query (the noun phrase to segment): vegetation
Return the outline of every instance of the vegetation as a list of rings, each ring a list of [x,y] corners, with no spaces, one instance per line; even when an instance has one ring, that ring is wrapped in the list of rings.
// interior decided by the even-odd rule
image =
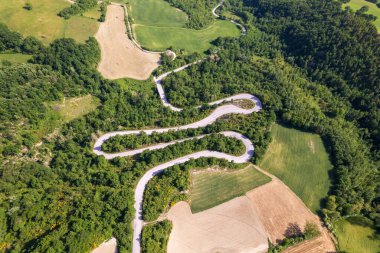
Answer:
[[[0,0],[0,22],[6,24],[11,29],[20,33],[24,36],[32,36],[42,41],[46,45],[47,45],[56,39],[66,37],[73,38],[79,42],[84,42],[91,36],[95,34],[98,28],[98,23],[96,19],[90,19],[84,16],[75,16],[68,20],[66,20],[61,18],[56,14],[61,10],[71,5],[69,2],[62,0],[57,1],[53,0],[27,0],[33,7],[31,11],[26,11],[23,7],[25,1],[16,1]]]
[[[31,55],[29,55],[18,53],[1,53],[0,56],[0,66],[3,65],[10,65],[15,64],[26,63],[30,58],[31,60]]]
[[[267,152],[260,163],[260,167],[268,171],[278,177],[296,193],[313,212],[320,211],[321,201],[327,197],[329,189],[331,185],[329,178],[329,171],[333,168],[320,136],[310,133],[303,132],[295,129],[292,129],[276,124],[272,128],[272,142],[269,147]]]
[[[119,158],[108,161],[92,153],[93,139],[98,134],[119,129],[138,129],[181,125],[198,120],[211,112],[209,107],[196,108],[186,107],[182,112],[173,112],[161,104],[154,87],[138,81],[121,82],[104,80],[95,69],[101,53],[95,40],[90,38],[85,44],[78,44],[71,39],[59,39],[46,48],[39,48],[32,58],[31,63],[0,67],[0,129],[1,133],[0,182],[0,218],[1,252],[88,252],[97,244],[113,235],[118,239],[119,252],[130,252],[132,238],[133,190],[139,178],[149,169],[159,164],[197,150],[193,141],[175,145],[159,150],[146,152],[135,157]],[[334,181],[323,214],[327,223],[346,215],[363,215],[373,220],[376,227],[379,223],[379,108],[379,61],[380,44],[376,29],[366,15],[343,10],[341,3],[334,1],[267,0],[247,1],[229,0],[228,11],[241,17],[248,30],[247,35],[237,38],[219,38],[213,43],[219,49],[214,57],[166,79],[164,85],[170,94],[169,100],[189,106],[240,92],[255,94],[262,100],[265,109],[253,115],[232,115],[221,119],[224,129],[235,130],[247,136],[255,145],[255,155],[252,162],[259,163],[271,139],[270,126],[276,119],[297,128],[320,134],[331,156]],[[63,36],[61,25],[80,17],[73,17],[68,21],[56,18],[55,13],[69,5],[63,1],[30,0],[33,10],[25,11],[22,7],[23,1],[0,5],[1,18],[13,29],[25,35],[34,34],[46,42]],[[95,111],[65,123],[57,133],[48,128],[58,115],[48,106],[64,98],[83,96],[89,93],[100,100],[101,105]],[[26,39],[2,29],[6,36],[1,38],[3,51],[21,52],[20,43]],[[207,167],[216,163],[213,159],[190,161],[191,167]],[[170,180],[176,184],[185,173],[181,166]],[[159,202],[161,207],[152,210],[164,210],[169,204]],[[208,140],[208,144],[229,142]],[[177,86],[170,85],[172,78],[176,78]],[[180,88],[184,93],[171,93]],[[153,207],[157,198],[151,198]]]
[[[70,121],[76,118],[82,117],[83,116],[95,110],[96,108],[100,104],[98,99],[97,98],[90,95],[89,95],[84,96],[71,98],[68,99],[64,98],[63,101],[59,102],[52,103],[51,107],[52,107],[54,111],[58,113],[63,119],[65,121]]]
[[[108,0],[103,0],[105,1],[102,1],[100,8],[100,10],[101,14],[98,20],[100,22],[104,22],[106,18],[107,8],[108,4],[109,4]]]
[[[130,2],[129,11],[136,39],[138,40],[142,47],[156,51],[162,51],[170,47],[177,49],[184,49],[187,53],[191,53],[195,52],[202,53],[211,47],[211,42],[220,36],[229,37],[227,36],[236,37],[240,35],[239,29],[231,22],[219,20],[208,25],[201,30],[195,30],[190,28],[186,28],[186,21],[191,19],[191,17],[188,18],[185,13],[172,7],[163,0],[146,0],[140,1],[134,0]],[[201,12],[206,11],[211,15],[211,8]],[[204,4],[204,1],[195,1],[199,4]],[[189,3],[193,3],[194,1],[189,1]]]
[[[172,227],[172,225],[169,221],[165,220],[163,221],[151,224],[144,226],[142,232],[141,251],[144,253],[149,253],[153,252],[158,253],[166,253],[167,251],[167,245]]]
[[[145,221],[154,221],[171,206],[182,200],[188,200],[188,196],[185,192],[189,190],[190,186],[190,170],[194,168],[206,168],[209,164],[226,168],[235,169],[241,166],[222,160],[211,158],[200,158],[202,159],[192,160],[184,164],[172,166],[173,167],[168,168],[159,175],[150,180],[144,192],[143,207],[143,217]]]
[[[317,225],[311,222],[307,222],[303,231],[301,230],[297,224],[290,224],[285,233],[285,239],[276,245],[275,246],[271,245],[270,246],[268,250],[268,253],[279,253],[288,248],[304,241],[307,240],[314,238],[320,235],[320,232]]]
[[[218,3],[217,1],[209,0],[205,1],[201,0],[165,0],[173,6],[179,9],[184,11],[189,17],[185,27],[195,29],[200,29],[210,25],[214,19],[213,15],[212,15],[211,11]]]
[[[192,211],[193,213],[202,211],[211,208],[227,201],[233,198],[243,195],[248,191],[269,182],[270,178],[256,170],[251,164],[245,168],[237,170],[231,170],[224,171],[223,168],[214,168],[210,171],[195,170],[191,174],[190,202]]]
[[[349,217],[351,218],[342,219],[338,221],[334,224],[335,232],[338,239],[338,244],[341,251],[348,252],[358,252],[367,253],[378,252],[380,249],[380,238],[375,229],[371,221],[362,217]]]
[[[360,0],[350,0],[348,3],[343,5],[343,7],[350,7],[353,11],[357,11],[363,7],[363,6],[367,6],[368,7],[368,11],[364,13],[368,14],[373,15],[378,18],[375,18],[377,19],[373,21],[379,33],[380,31],[380,1],[376,6],[376,1],[375,3],[370,1]]]
[[[96,6],[97,4],[97,0],[75,0],[75,3],[66,8],[65,8],[58,13],[58,16],[65,18],[63,19],[68,19],[73,16],[80,14],[83,14],[85,11],[90,9]]]

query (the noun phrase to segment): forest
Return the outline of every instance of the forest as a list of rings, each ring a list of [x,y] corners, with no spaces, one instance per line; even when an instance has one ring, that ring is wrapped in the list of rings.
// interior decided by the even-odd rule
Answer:
[[[218,39],[213,43],[218,50],[217,56],[167,78],[164,82],[169,101],[186,108],[180,112],[174,112],[163,106],[153,85],[143,90],[124,89],[118,82],[104,80],[96,70],[100,55],[100,50],[95,39],[91,38],[83,45],[69,39],[60,39],[45,47],[35,39],[21,36],[0,24],[0,51],[34,54],[32,60],[26,64],[0,67],[1,102],[0,139],[0,250],[6,252],[89,252],[94,246],[114,235],[118,241],[119,252],[129,252],[131,248],[134,186],[143,173],[158,164],[197,150],[198,144],[217,149],[229,140],[207,137],[202,144],[194,140],[174,145],[161,150],[147,151],[136,157],[118,158],[108,161],[91,153],[94,140],[103,133],[120,129],[140,129],[146,127],[163,127],[183,125],[201,119],[211,111],[211,107],[191,108],[228,95],[244,92],[258,95],[265,108],[255,115],[232,115],[219,120],[209,128],[214,130],[199,129],[204,133],[215,133],[217,129],[237,131],[247,136],[255,145],[254,163],[260,160],[271,140],[270,125],[277,120],[297,128],[321,134],[329,151],[334,167],[330,195],[321,209],[321,215],[329,222],[342,216],[360,214],[370,218],[380,226],[379,163],[379,139],[380,44],[376,29],[365,16],[341,8],[341,3],[336,1],[264,0],[244,1],[228,0],[224,7],[242,18],[248,30],[247,35],[239,38]],[[91,93],[101,101],[101,105],[93,112],[53,129],[48,128],[56,119],[48,102]],[[121,139],[110,145],[110,150],[146,145],[170,138],[192,135],[180,132],[176,135],[171,133],[144,139]],[[171,202],[179,191],[174,189],[165,199],[146,210],[148,219],[152,219]],[[184,182],[175,181],[186,176],[185,170],[180,167],[176,169],[181,177],[165,179],[167,174],[157,177],[153,183],[160,184],[160,180],[169,180],[173,185],[184,187]],[[145,230],[148,235],[154,230],[160,231],[153,241],[164,240],[167,226]],[[141,81],[128,81],[130,86],[141,87]],[[234,152],[238,152],[240,144],[233,142]],[[206,159],[201,161],[205,166],[213,161]],[[169,68],[170,62],[166,61],[161,68]],[[41,129],[55,134],[41,134]]]

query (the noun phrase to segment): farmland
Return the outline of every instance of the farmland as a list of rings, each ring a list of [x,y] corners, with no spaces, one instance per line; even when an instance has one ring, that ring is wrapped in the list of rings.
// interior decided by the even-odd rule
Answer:
[[[254,188],[264,184],[270,181],[269,177],[256,170],[252,165],[242,169],[234,171],[226,171],[215,169],[216,170],[193,171],[191,174],[191,181],[190,198],[192,211],[197,212],[205,210],[225,202],[235,197],[243,195],[248,191]]]
[[[82,42],[95,34],[98,28],[98,22],[94,19],[92,17],[96,16],[97,8],[94,10],[90,10],[88,14],[85,13],[84,16],[77,16],[67,20],[57,16],[57,13],[71,4],[67,1],[63,0],[29,0],[32,6],[32,10],[26,10],[22,7],[26,4],[22,1],[14,1],[0,0],[0,21],[6,24],[11,29],[20,33],[25,36],[33,36],[39,39],[46,44],[50,43],[55,39],[66,37],[73,38],[80,42]]]
[[[278,177],[292,189],[304,202],[314,213],[319,209],[321,199],[327,196],[330,184],[328,172],[332,167],[321,139],[318,135],[300,131],[275,124],[272,128],[273,140],[262,161],[259,166]]]
[[[142,47],[155,51],[161,51],[167,48],[172,47],[176,49],[185,49],[188,53],[197,52],[202,53],[211,46],[210,42],[221,36],[226,37],[236,37],[240,35],[239,29],[231,22],[223,20],[216,20],[209,26],[201,30],[197,30],[185,28],[185,23],[188,18],[186,14],[180,10],[172,7],[168,3],[163,0],[149,0],[137,1],[135,0],[130,2],[128,9],[132,19],[133,27],[136,39],[140,43]]]

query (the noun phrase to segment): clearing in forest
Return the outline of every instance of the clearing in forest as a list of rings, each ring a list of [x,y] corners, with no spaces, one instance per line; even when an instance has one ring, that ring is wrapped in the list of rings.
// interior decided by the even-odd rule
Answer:
[[[124,77],[128,77],[140,80],[144,80],[148,78],[153,70],[158,67],[160,56],[159,54],[144,52],[131,41],[126,33],[125,16],[124,10],[122,6],[112,4],[108,6],[106,18],[105,22],[101,24],[95,37],[99,43],[101,50],[101,60],[98,67],[99,72],[106,78],[111,79],[119,79]]]
[[[201,53],[205,51],[211,46],[210,42],[220,37],[236,37],[241,34],[240,30],[234,24],[229,21],[223,20],[216,20],[209,26],[201,30],[197,30],[185,28],[185,24],[188,17],[185,13],[173,7],[168,3],[163,0],[131,0],[128,7],[132,20],[134,33],[137,40],[144,48],[155,51],[162,51],[172,46],[174,49],[185,49],[188,53],[197,52]]]
[[[192,212],[196,213],[218,205],[238,196],[244,195],[248,191],[254,188],[269,182],[272,179],[258,171],[251,165],[250,165],[245,168],[237,170],[223,170],[216,168],[217,169],[210,168],[206,170],[193,170],[191,173],[191,179],[190,200]]]
[[[265,228],[269,238],[272,243],[276,243],[280,240],[284,239],[286,234],[291,228],[303,230],[307,221],[317,224],[321,232],[321,236],[310,241],[306,241],[302,246],[304,250],[300,252],[335,252],[335,247],[328,233],[327,229],[321,227],[321,222],[318,217],[309,210],[297,195],[293,192],[283,183],[278,178],[273,178],[271,182],[250,191],[246,195],[252,202],[255,207],[259,217]],[[292,252],[299,252],[297,251],[289,251]]]
[[[32,10],[26,10],[22,7],[25,5],[25,1],[18,1],[0,0],[0,22],[5,23],[10,29],[18,32],[25,36],[34,36],[46,44],[51,42],[56,39],[65,37],[69,38],[73,38],[79,42],[83,42],[96,33],[99,23],[96,19],[92,18],[86,17],[86,13],[82,16],[75,16],[67,20],[57,16],[58,12],[71,5],[67,0],[27,0],[32,6]],[[89,11],[93,17],[95,15],[101,16],[97,6],[94,9]]]
[[[272,128],[272,134],[273,140],[260,164],[261,168],[278,177],[296,193],[314,213],[320,208],[320,200],[326,197],[330,186],[330,182],[328,172],[333,168],[321,138],[319,135],[300,131],[275,124]]]
[[[188,202],[180,202],[173,206],[166,217],[174,224],[169,239],[167,252],[169,253],[220,252],[241,252],[262,253],[267,251],[268,245],[267,236],[263,226],[251,202],[247,197],[243,196],[234,199],[208,210],[194,214],[192,214]]]
[[[365,0],[350,0],[348,3],[343,5],[343,7],[349,6],[352,10],[356,11],[363,7],[364,6],[368,6],[369,9],[367,13],[366,11],[366,14],[371,14],[377,17],[377,19],[373,22],[375,25],[379,33],[380,33],[380,8],[376,6],[377,5],[373,3]]]
[[[52,104],[52,106],[53,110],[57,112],[62,118],[65,122],[67,122],[87,114],[90,112],[95,110],[96,108],[100,103],[99,99],[90,95],[85,95],[87,96],[69,98],[64,100],[64,101]]]
[[[8,53],[4,54],[0,54],[0,66],[4,65],[4,63],[8,62],[12,64],[26,63],[31,57],[33,56],[24,54],[18,53]]]

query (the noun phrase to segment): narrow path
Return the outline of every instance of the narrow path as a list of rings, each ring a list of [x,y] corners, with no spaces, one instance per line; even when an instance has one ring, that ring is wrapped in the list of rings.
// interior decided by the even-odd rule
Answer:
[[[256,97],[250,94],[243,93],[209,103],[209,105],[220,105],[209,115],[203,119],[191,124],[175,127],[141,130],[116,131],[107,133],[99,137],[96,141],[93,150],[96,155],[102,155],[107,159],[112,159],[116,157],[121,157],[130,156],[142,153],[146,150],[154,150],[161,149],[174,144],[188,140],[188,139],[179,140],[168,143],[162,143],[139,149],[116,153],[106,153],[102,151],[101,147],[104,142],[110,138],[117,135],[124,135],[137,134],[144,132],[149,135],[155,132],[160,133],[167,132],[171,130],[177,130],[192,129],[206,126],[212,124],[219,118],[225,115],[232,114],[243,114],[247,115],[261,110],[262,106],[261,101]],[[132,253],[140,253],[141,249],[141,233],[144,222],[142,216],[142,204],[144,191],[147,184],[153,177],[163,171],[167,168],[177,164],[181,164],[193,159],[204,157],[213,157],[227,160],[231,162],[240,163],[244,163],[249,161],[253,155],[254,147],[251,141],[246,137],[239,133],[231,131],[219,132],[225,136],[234,138],[239,140],[245,145],[245,151],[243,155],[239,156],[235,156],[216,151],[206,150],[194,153],[166,162],[155,167],[146,172],[139,181],[135,190],[135,201],[134,205],[135,211],[135,216],[133,226],[134,230],[133,235],[133,244]],[[166,97],[161,81],[169,75],[183,70],[193,65],[201,62],[203,60],[198,61],[188,64],[154,78],[155,83],[161,100],[164,106],[168,107],[174,111],[178,112],[183,110],[170,104]],[[248,109],[244,109],[232,104],[223,104],[234,100],[250,100],[256,105],[252,108]],[[242,35],[246,35],[246,28],[235,21],[230,21],[238,25],[242,28]],[[215,12],[217,8],[221,6],[224,2],[220,2],[212,11],[215,16],[219,17]],[[207,135],[202,135],[195,138],[200,139]]]

